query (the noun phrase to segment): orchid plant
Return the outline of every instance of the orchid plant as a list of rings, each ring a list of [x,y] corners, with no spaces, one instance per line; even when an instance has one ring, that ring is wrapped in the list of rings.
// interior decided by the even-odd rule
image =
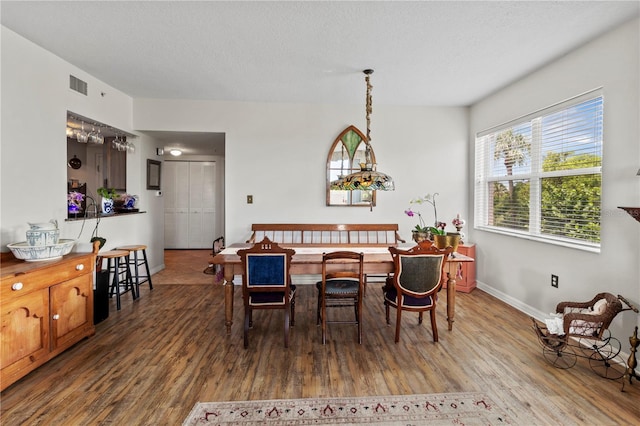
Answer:
[[[68,204],[69,206],[73,205],[79,208],[84,198],[84,194],[81,193],[76,191],[71,191],[70,193],[69,191],[67,198]]]
[[[419,205],[427,203],[433,205],[434,215],[434,226],[426,226],[422,217],[421,212],[410,207],[404,211],[407,216],[411,217],[418,216],[419,222],[412,231],[423,233],[429,232],[434,235],[444,235],[445,231],[446,223],[438,221],[437,214],[437,209],[435,197],[440,194],[434,193],[433,195],[429,194],[425,195],[425,196],[410,200],[410,205],[419,204]]]

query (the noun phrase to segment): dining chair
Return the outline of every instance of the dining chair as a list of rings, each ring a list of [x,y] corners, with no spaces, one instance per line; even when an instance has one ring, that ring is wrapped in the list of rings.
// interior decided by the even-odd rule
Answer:
[[[296,252],[292,249],[284,249],[266,237],[249,249],[238,250],[237,254],[240,256],[243,273],[244,328],[244,348],[248,348],[248,333],[253,324],[253,309],[282,309],[284,313],[284,345],[287,349],[289,345],[289,329],[295,322],[295,296],[296,286],[292,284],[289,272],[292,257]]]
[[[364,254],[351,251],[337,251],[323,254],[322,261],[322,280],[316,283],[318,291],[317,324],[322,324],[322,343],[326,345],[326,323],[357,324],[358,328],[358,343],[362,344],[362,309],[364,286]],[[353,307],[355,316],[353,321],[341,319],[327,320],[327,307]]]
[[[408,250],[402,250],[395,247],[389,247],[394,263],[394,275],[387,280],[383,290],[387,326],[390,325],[390,307],[397,308],[396,322],[395,343],[399,342],[402,315],[402,311],[418,312],[418,323],[422,324],[424,312],[429,311],[434,342],[438,342],[438,335],[436,319],[436,311],[437,293],[441,288],[445,277],[444,268],[446,260],[452,251],[452,246],[444,249],[438,249],[429,241],[424,241]]]

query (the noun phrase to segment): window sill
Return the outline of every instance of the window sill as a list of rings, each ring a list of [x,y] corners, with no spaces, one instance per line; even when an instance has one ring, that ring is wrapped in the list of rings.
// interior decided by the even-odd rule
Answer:
[[[506,231],[499,228],[485,226],[483,227],[474,227],[476,230],[489,232],[537,242],[549,244],[571,248],[594,253],[601,253],[600,244],[575,242],[565,239],[549,236],[537,236],[522,232],[512,231]]]

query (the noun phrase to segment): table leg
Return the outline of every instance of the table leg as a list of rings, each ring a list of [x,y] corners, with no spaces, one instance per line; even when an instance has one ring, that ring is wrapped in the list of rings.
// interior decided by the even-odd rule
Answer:
[[[454,320],[455,314],[456,280],[455,279],[457,271],[458,266],[458,262],[447,262],[448,269],[447,276],[447,314],[448,330],[451,331],[453,327]]]
[[[231,328],[233,321],[233,315],[234,285],[233,280],[234,276],[233,272],[234,268],[232,267],[224,267],[224,276],[225,282],[224,286],[225,302],[225,320],[226,332],[228,336],[231,335]]]

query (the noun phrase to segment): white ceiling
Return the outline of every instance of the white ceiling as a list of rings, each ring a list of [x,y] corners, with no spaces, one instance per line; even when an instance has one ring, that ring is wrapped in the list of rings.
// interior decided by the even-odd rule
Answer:
[[[362,69],[375,69],[372,79],[374,104],[455,106],[470,105],[638,14],[640,1],[233,1],[69,1],[4,1],[0,3],[1,23],[5,26],[108,84],[136,98],[202,99],[207,100],[344,104],[364,104],[365,85]]]

